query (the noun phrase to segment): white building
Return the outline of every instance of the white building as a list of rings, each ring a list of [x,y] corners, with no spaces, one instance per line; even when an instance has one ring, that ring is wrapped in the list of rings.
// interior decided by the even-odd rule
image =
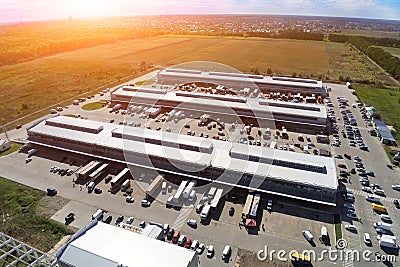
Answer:
[[[261,123],[274,123],[278,129],[283,125],[287,128],[297,130],[302,129],[311,131],[314,133],[326,130],[327,118],[327,113],[325,105],[299,103],[253,98],[234,96],[220,95],[178,91],[147,91],[142,88],[142,91],[133,91],[125,86],[116,89],[111,95],[111,100],[115,102],[139,105],[148,105],[154,107],[174,108],[179,107],[180,110],[196,111],[213,114],[220,114],[235,115],[246,118],[256,119]]]
[[[80,267],[134,267],[138,266],[145,267],[163,266],[168,267],[198,267],[198,256],[194,251],[149,237],[135,232],[101,222],[93,221],[90,225],[82,229],[71,238],[68,242],[57,254],[57,262],[60,267],[69,267],[73,266]]]
[[[167,68],[159,71],[157,75],[158,83],[163,84],[179,84],[191,82],[198,82],[211,83],[237,89],[249,88],[254,89],[259,89],[263,92],[273,92],[290,93],[295,94],[300,93],[303,95],[319,95],[323,97],[327,96],[327,90],[325,86],[323,86],[322,81],[312,80],[314,79],[291,78],[287,77],[267,76],[248,74],[237,73],[215,72],[204,72],[196,70],[172,69]]]
[[[42,145],[93,156],[101,159],[116,161],[152,169],[194,179],[199,179],[272,194],[328,205],[336,205],[336,195],[338,186],[335,163],[332,158],[279,150],[269,148],[202,138],[121,125],[85,120],[86,128],[74,126],[84,120],[62,116],[58,116],[41,122],[28,130],[29,141],[33,144]],[[92,129],[101,129],[98,133]]]

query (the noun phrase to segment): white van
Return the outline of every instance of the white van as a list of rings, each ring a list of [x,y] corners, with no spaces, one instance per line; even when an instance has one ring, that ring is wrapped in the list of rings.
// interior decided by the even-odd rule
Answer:
[[[90,182],[88,186],[88,192],[92,192],[93,191],[95,187],[95,183],[94,182]]]
[[[103,211],[102,209],[98,209],[93,215],[92,213],[92,220],[98,220],[102,218],[103,216]]]
[[[167,184],[164,180],[164,182],[162,182],[162,194],[166,194],[167,188]]]
[[[130,187],[130,180],[129,179],[125,181],[121,186],[121,191],[125,191],[126,189]]]
[[[380,203],[380,197],[376,195],[371,194],[367,196],[366,199],[367,200],[373,202]]]
[[[372,241],[371,240],[369,233],[364,233],[364,240],[365,244],[370,245]]]
[[[313,235],[309,232],[311,231],[305,230],[302,231],[304,237],[310,242],[314,241],[313,240]]]
[[[228,245],[226,245],[223,251],[222,255],[222,259],[225,260],[229,259],[231,252],[231,247]]]

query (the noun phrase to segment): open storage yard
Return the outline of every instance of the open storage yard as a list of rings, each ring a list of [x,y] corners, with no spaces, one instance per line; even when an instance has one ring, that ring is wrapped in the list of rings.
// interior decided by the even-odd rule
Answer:
[[[337,80],[340,75],[358,80],[370,80],[381,72],[358,52],[352,51],[344,44],[323,42],[269,39],[201,37],[181,36],[170,36],[166,35],[100,46],[68,52],[27,62],[0,68],[0,90],[1,94],[0,109],[1,116],[0,123],[4,124],[20,117],[91,90],[99,86],[115,81],[133,73],[134,69],[143,62],[166,66],[197,60],[219,62],[248,73],[256,70],[265,74],[270,67],[274,74],[305,76],[324,79]],[[378,76],[377,80],[387,82],[386,78]]]

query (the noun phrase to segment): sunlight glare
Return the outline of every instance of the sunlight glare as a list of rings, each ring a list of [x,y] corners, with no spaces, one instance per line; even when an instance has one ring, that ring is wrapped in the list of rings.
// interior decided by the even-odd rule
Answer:
[[[66,2],[66,4],[67,8],[71,16],[76,17],[97,17],[106,16],[108,12],[112,5],[112,1],[110,0],[70,0]]]

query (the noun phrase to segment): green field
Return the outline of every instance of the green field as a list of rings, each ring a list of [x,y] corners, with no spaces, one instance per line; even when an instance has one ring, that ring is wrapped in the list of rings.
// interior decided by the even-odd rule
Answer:
[[[18,143],[12,142],[11,141],[11,145],[10,149],[6,150],[7,151],[0,152],[0,157],[3,156],[5,156],[13,153],[17,151],[22,145]]]
[[[392,55],[397,57],[400,58],[400,48],[390,47],[385,47],[381,46],[381,48],[385,50],[387,52],[391,53]]]
[[[41,199],[45,196],[45,193],[17,183],[8,180],[0,177],[0,212],[2,215],[2,221],[0,224],[0,231],[45,252],[55,245],[62,237],[72,232],[63,225],[49,219],[41,215],[37,212],[37,208]]]
[[[106,101],[96,101],[98,102],[94,102],[88,103],[82,106],[83,111],[84,110],[89,110],[87,111],[93,110],[97,110],[106,106]]]
[[[400,33],[395,31],[391,32],[384,31],[366,30],[346,30],[340,33],[342,34],[351,35],[355,35],[371,37],[382,38],[387,38],[400,39]]]
[[[365,104],[374,106],[377,110],[381,116],[382,120],[389,125],[393,125],[397,132],[394,136],[396,140],[400,140],[400,123],[399,119],[400,109],[400,90],[397,88],[389,89],[391,88],[382,88],[357,84],[355,87],[358,96]]]
[[[284,40],[278,39],[202,37],[182,36],[171,36],[167,35],[122,42],[62,53],[52,56],[14,65],[0,67],[0,125],[9,122],[38,110],[43,110],[34,116],[24,120],[25,123],[49,112],[48,107],[58,104],[64,100],[69,99],[68,104],[79,95],[110,82],[118,82],[123,77],[134,74],[139,76],[139,67],[144,61],[147,65],[151,63],[163,67],[191,61],[210,61],[224,64],[243,72],[257,72],[265,74],[270,67],[274,74],[315,78],[327,81],[337,81],[340,75],[344,77],[350,76],[354,80],[376,80],[383,83],[387,83],[385,76],[362,55],[350,50],[345,44],[313,41]]]

